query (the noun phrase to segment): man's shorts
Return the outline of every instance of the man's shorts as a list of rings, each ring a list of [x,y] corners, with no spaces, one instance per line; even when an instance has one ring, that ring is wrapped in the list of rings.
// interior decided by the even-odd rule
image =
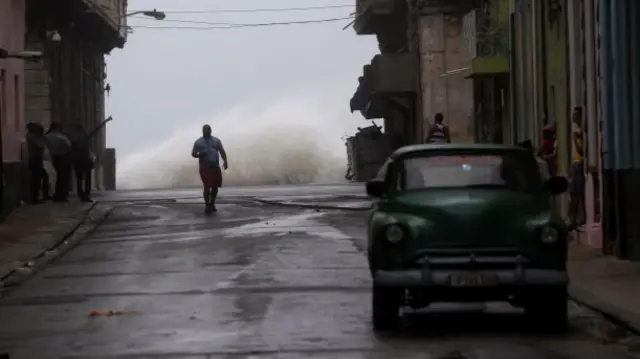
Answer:
[[[221,187],[222,183],[222,172],[220,167],[200,167],[199,171],[202,182],[204,186],[210,186]]]

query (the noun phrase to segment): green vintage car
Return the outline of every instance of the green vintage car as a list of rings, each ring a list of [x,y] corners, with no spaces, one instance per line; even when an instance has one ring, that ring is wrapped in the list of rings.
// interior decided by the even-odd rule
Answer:
[[[435,302],[469,302],[506,301],[523,309],[533,323],[549,329],[561,329],[567,325],[567,287],[569,282],[566,267],[568,248],[568,232],[566,224],[555,209],[553,197],[566,191],[569,183],[565,177],[545,177],[532,152],[517,147],[500,145],[471,144],[467,145],[444,144],[406,146],[395,151],[384,164],[376,178],[365,184],[368,195],[377,199],[368,217],[368,261],[373,280],[372,301],[372,321],[376,330],[390,330],[398,323],[401,307],[424,308]]]

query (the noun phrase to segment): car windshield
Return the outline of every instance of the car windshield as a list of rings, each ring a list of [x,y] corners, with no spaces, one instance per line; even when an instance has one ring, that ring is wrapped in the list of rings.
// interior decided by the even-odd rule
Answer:
[[[404,190],[431,188],[484,187],[502,188],[517,191],[531,191],[541,187],[541,174],[535,161],[517,153],[501,154],[479,155],[440,154],[408,158],[404,160]]]

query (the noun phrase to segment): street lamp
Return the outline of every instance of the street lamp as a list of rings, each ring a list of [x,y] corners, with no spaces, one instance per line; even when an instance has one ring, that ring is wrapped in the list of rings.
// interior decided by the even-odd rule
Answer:
[[[153,18],[157,20],[163,20],[166,18],[166,14],[164,12],[154,9],[152,10],[146,10],[136,11],[129,13],[128,13],[124,16],[128,17],[134,15],[142,14],[142,15]]]
[[[36,60],[40,59],[44,54],[40,51],[30,51],[10,52],[5,49],[0,48],[0,59],[6,59],[10,58],[14,59],[31,60]]]

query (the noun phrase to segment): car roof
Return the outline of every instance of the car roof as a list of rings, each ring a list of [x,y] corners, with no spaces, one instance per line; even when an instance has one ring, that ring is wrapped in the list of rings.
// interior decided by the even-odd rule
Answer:
[[[434,151],[456,150],[460,151],[488,151],[493,152],[497,151],[514,152],[528,152],[528,150],[514,145],[492,144],[464,143],[462,144],[421,144],[404,146],[394,151],[390,156],[391,159],[400,158],[415,153]]]

